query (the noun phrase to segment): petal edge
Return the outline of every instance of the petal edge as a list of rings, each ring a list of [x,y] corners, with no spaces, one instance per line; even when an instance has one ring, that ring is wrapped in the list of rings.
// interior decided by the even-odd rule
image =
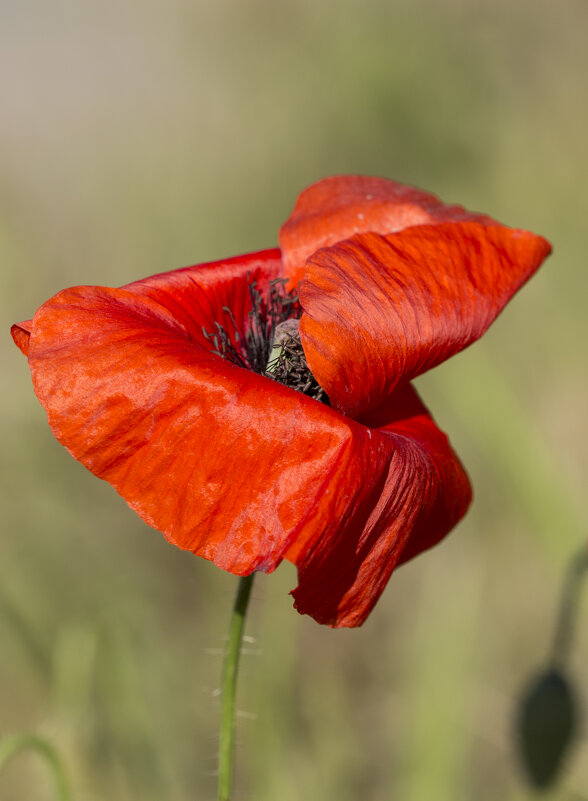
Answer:
[[[372,610],[396,566],[438,543],[465,514],[472,498],[468,476],[445,436],[438,428],[413,388],[408,386],[401,389],[366,421],[373,438],[384,438],[391,447],[389,463],[377,502],[363,515],[350,520],[336,538],[323,537],[296,560],[299,574],[299,586],[292,592],[298,612],[311,614],[319,622],[335,627],[353,627],[361,625]]]
[[[471,220],[483,223],[492,223],[491,217],[468,211],[459,205],[445,204],[432,193],[384,178],[353,175],[342,175],[322,179],[304,190],[299,196],[292,213],[281,229],[279,238],[287,276],[294,281],[299,280],[303,273],[306,259],[319,249],[349,238],[356,234],[370,231],[382,234],[389,234],[414,225],[433,224],[439,222]]]
[[[336,409],[356,419],[378,406],[393,392],[396,386],[410,380],[477,341],[524,282],[536,271],[552,248],[546,240],[531,233],[502,226],[465,222],[410,227],[393,235],[361,234],[317,252],[308,260],[306,273],[299,290],[303,313],[299,329],[308,364]]]

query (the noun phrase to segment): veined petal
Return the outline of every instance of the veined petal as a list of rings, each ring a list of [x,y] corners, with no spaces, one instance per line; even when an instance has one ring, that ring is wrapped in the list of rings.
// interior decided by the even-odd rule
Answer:
[[[158,274],[127,284],[123,288],[156,301],[181,321],[194,340],[206,343],[202,330],[205,326],[209,332],[214,332],[214,322],[224,318],[224,308],[230,308],[235,321],[243,330],[250,307],[247,285],[255,280],[263,296],[270,281],[284,276],[280,250],[274,248],[217,261],[194,265]],[[29,340],[33,321],[28,320],[11,326],[11,334],[15,343],[24,355],[28,355]]]
[[[491,218],[481,214],[469,212],[460,206],[443,204],[434,194],[396,182],[382,178],[351,175],[326,178],[310,186],[300,194],[291,215],[280,231],[280,240],[287,276],[293,280],[300,280],[304,271],[306,259],[319,249],[351,237],[355,234],[370,231],[382,234],[392,233],[414,225],[432,224],[438,222],[467,220],[491,223]]]
[[[466,512],[471,499],[471,491],[467,475],[445,436],[437,427],[413,388],[406,385],[365,421],[370,427],[373,440],[384,440],[391,449],[388,467],[377,504],[358,510],[333,537],[327,533],[301,552],[286,555],[298,565],[299,585],[293,593],[297,611],[310,614],[320,622],[339,627],[361,625],[368,616],[396,566],[435,544],[447,534]],[[363,481],[366,477],[360,473],[354,480]]]
[[[26,357],[28,355],[28,351],[32,320],[29,320],[16,324],[11,325],[11,333],[13,340],[17,346]]]
[[[244,330],[251,305],[248,287],[254,281],[264,297],[269,282],[283,277],[283,266],[279,249],[270,249],[218,261],[195,265],[159,274],[134,282],[123,287],[137,295],[153,299],[166,308],[174,317],[183,324],[193,340],[209,347],[202,333],[203,325],[210,332],[214,332],[214,321],[226,321],[225,309],[229,309],[240,330]]]
[[[192,340],[184,324],[153,299],[122,289],[78,287],[59,293],[39,309],[33,321],[29,357],[34,386],[56,438],[94,474],[108,481],[146,522],[163,532],[169,540],[236,574],[273,570],[288,550],[304,553],[323,537],[334,541],[348,520],[367,519],[383,488],[394,444],[310,398],[220,358]]]
[[[355,419],[382,404],[400,382],[405,382],[447,359],[480,337],[523,283],[532,275],[552,249],[545,239],[525,231],[471,222],[463,222],[411,227],[387,236],[372,233],[360,234],[316,253],[307,261],[307,271],[299,289],[303,313],[299,329],[307,361],[315,377],[327,393],[334,408]]]

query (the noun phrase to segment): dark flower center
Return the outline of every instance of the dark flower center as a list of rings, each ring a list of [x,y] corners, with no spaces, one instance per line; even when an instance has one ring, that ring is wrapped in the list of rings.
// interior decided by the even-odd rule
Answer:
[[[276,328],[273,346],[265,373],[266,375],[283,384],[324,403],[329,404],[328,398],[322,387],[318,384],[307,363],[298,330],[298,319],[290,319],[279,324]]]
[[[214,323],[215,330],[211,333],[203,326],[203,334],[211,345],[212,352],[239,366],[261,374],[328,405],[328,397],[313,375],[308,366],[298,332],[298,321],[302,312],[296,290],[286,291],[287,279],[276,279],[270,282],[265,298],[260,291],[255,280],[247,282],[251,303],[244,331],[240,329],[230,308],[223,306],[224,321]]]

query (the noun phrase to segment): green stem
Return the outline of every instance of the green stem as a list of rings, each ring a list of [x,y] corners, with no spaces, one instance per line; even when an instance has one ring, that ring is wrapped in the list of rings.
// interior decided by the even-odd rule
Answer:
[[[218,793],[218,801],[230,801],[231,788],[233,775],[235,716],[235,699],[238,670],[244,624],[254,576],[253,572],[251,575],[240,578],[237,594],[231,618],[227,647],[224,660],[221,687],[221,716],[219,754]]]
[[[64,769],[56,751],[49,741],[38,735],[28,733],[7,737],[0,742],[0,772],[11,758],[22,750],[31,749],[36,751],[43,757],[50,768],[55,780],[55,784],[59,801],[72,801]]]
[[[580,592],[583,579],[588,571],[588,551],[585,546],[579,553],[574,556],[569,565],[564,584],[558,620],[556,628],[552,650],[552,665],[561,667],[568,657],[572,639],[574,633],[578,609]]]

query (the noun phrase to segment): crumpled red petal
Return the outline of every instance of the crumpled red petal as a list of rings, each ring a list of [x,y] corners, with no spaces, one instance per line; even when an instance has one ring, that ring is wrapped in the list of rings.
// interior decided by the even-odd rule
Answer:
[[[195,265],[169,272],[159,274],[134,282],[123,287],[135,294],[153,299],[169,311],[185,327],[193,341],[199,342],[206,347],[210,347],[203,336],[202,327],[206,327],[208,332],[215,332],[214,321],[231,324],[225,312],[228,308],[242,333],[246,329],[247,315],[250,309],[249,285],[253,282],[264,297],[270,281],[283,278],[283,268],[280,249],[274,248],[213,262]]]
[[[195,340],[205,343],[202,330],[203,324],[209,332],[214,332],[214,320],[226,322],[226,316],[223,307],[228,307],[241,330],[245,327],[247,311],[249,310],[247,285],[255,280],[263,296],[267,289],[268,281],[284,277],[280,249],[274,248],[222,260],[190,266],[176,270],[154,275],[128,284],[123,287],[139,295],[154,299],[175,316]],[[29,340],[33,321],[28,320],[11,326],[11,333],[14,341],[24,355],[28,355]]]
[[[394,566],[416,531],[419,541],[412,546],[417,552],[431,544],[420,530],[421,522],[430,513],[434,539],[448,532],[467,506],[467,479],[441,433],[428,421],[440,443],[446,467],[437,465],[412,417],[417,407],[411,400],[409,420],[398,397],[377,422],[383,430],[368,428],[307,397],[214,355],[195,336],[212,311],[199,305],[200,287],[194,287],[195,299],[182,301],[182,309],[190,308],[191,323],[169,311],[178,276],[170,273],[170,295],[165,290],[165,276],[132,290],[80,286],[59,293],[39,309],[33,321],[28,355],[35,388],[56,438],[94,474],[110,482],[140,516],[178,546],[192,551],[237,574],[273,570],[284,556],[299,566],[300,584],[295,593],[297,608],[332,626],[360,625],[374,604]],[[457,476],[452,483],[434,483],[432,469]],[[437,499],[447,486],[451,494],[440,507]],[[418,506],[412,487],[419,488]],[[154,299],[160,287],[162,303]],[[218,285],[219,304],[225,300]]]
[[[388,469],[376,505],[367,504],[352,518],[348,519],[336,537],[321,537],[295,559],[299,572],[299,586],[293,593],[298,611],[310,614],[320,622],[338,626],[358,626],[366,620],[396,566],[435,544],[449,532],[465,513],[471,500],[471,490],[467,475],[445,436],[437,427],[413,388],[408,386],[401,389],[365,421],[375,438],[384,438],[391,449]],[[356,478],[363,482],[367,475]]]
[[[29,320],[16,324],[11,325],[11,333],[13,340],[17,346],[25,356],[28,355],[28,350],[32,320]]]
[[[386,234],[401,230],[408,226],[467,220],[491,224],[491,218],[481,214],[469,212],[460,206],[443,204],[435,195],[413,187],[382,178],[351,175],[345,175],[326,178],[310,186],[300,194],[291,215],[280,231],[280,245],[282,250],[286,274],[294,283],[301,279],[307,258],[319,249],[348,238],[355,234],[370,231]]]
[[[300,299],[304,312],[299,329],[308,364],[321,386],[325,389],[334,408],[356,419],[382,404],[400,382],[406,382],[450,357],[480,337],[523,283],[534,273],[551,249],[547,240],[525,231],[471,222],[463,222],[411,227],[387,236],[371,233],[361,234],[315,253],[308,261],[305,276],[300,286]]]
[[[56,438],[91,471],[113,485],[131,507],[178,546],[190,550],[237,574],[274,569],[293,536],[318,503],[322,509],[313,527],[324,525],[324,514],[337,526],[336,500],[320,500],[331,465],[341,450],[350,461],[354,445],[345,419],[304,396],[220,358],[191,340],[185,327],[156,302],[124,290],[80,286],[60,293],[41,307],[34,319],[29,358],[34,385]],[[306,536],[312,537],[313,522],[305,526]]]

